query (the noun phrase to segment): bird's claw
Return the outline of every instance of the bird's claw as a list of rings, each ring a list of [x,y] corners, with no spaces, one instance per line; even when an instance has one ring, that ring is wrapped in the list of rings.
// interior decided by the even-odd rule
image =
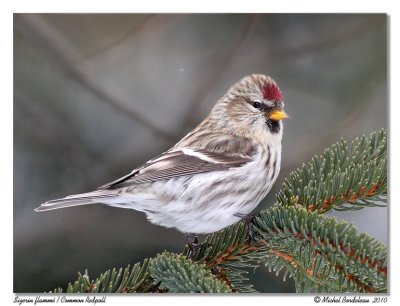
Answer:
[[[188,258],[193,259],[194,259],[196,254],[198,250],[200,250],[210,244],[206,243],[208,242],[199,243],[198,237],[188,234],[186,234],[187,242],[189,249]]]
[[[253,224],[253,219],[255,218],[255,214],[247,214],[235,213],[234,216],[238,217],[245,221],[245,223],[247,227],[248,235],[250,239],[251,242],[258,243],[258,241],[255,236]]]

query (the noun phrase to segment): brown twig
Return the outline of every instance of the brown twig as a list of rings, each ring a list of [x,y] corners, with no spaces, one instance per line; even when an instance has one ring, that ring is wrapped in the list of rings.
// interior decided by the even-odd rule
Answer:
[[[361,188],[358,192],[351,190],[345,194],[336,196],[334,195],[323,201],[323,205],[318,209],[315,204],[308,204],[306,208],[309,212],[317,211],[320,213],[324,213],[330,209],[334,205],[339,206],[346,203],[350,203],[354,204],[358,200],[362,200],[371,197],[375,196],[377,194],[377,190],[382,186],[382,183],[378,183],[369,188],[365,186]],[[338,200],[341,203],[337,203]]]

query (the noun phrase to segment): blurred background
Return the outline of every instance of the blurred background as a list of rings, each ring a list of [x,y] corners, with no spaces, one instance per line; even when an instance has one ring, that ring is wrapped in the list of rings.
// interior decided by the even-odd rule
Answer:
[[[286,108],[292,119],[286,121],[283,143],[282,170],[277,183],[258,209],[271,206],[284,178],[293,170],[342,137],[349,139],[387,127],[387,16],[382,14],[65,14],[14,14],[14,292],[44,292],[59,286],[65,288],[69,281],[75,280],[78,272],[88,269],[92,279],[111,267],[123,267],[166,250],[180,253],[185,243],[185,236],[177,231],[149,224],[142,213],[98,205],[57,210],[39,214],[32,211],[44,201],[92,190],[131,171],[135,167],[167,149],[199,123],[231,85],[247,74],[262,73],[272,76],[278,83],[284,95]],[[338,218],[353,221],[361,232],[368,232],[387,245],[387,210],[383,208],[369,209],[349,213],[334,213]],[[285,281],[261,267],[250,271],[251,280],[259,292],[276,293],[295,292],[292,280]]]

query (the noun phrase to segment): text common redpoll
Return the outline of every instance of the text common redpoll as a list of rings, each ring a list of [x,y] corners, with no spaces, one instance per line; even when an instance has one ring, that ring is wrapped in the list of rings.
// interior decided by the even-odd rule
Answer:
[[[144,212],[152,223],[175,228],[186,233],[210,233],[228,226],[241,219],[236,216],[249,214],[268,193],[278,177],[281,161],[282,119],[286,118],[282,94],[274,80],[268,76],[255,74],[244,78],[230,88],[227,92],[215,105],[208,116],[193,130],[169,150],[134,170],[126,176],[100,187],[95,191],[45,202],[34,211],[42,211],[88,204],[103,204],[116,207],[133,209]]]

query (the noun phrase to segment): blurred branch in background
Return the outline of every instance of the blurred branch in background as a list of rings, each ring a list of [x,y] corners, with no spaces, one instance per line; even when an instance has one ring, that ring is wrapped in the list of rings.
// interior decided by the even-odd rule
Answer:
[[[202,81],[197,81],[197,89],[189,103],[189,110],[182,125],[182,130],[186,130],[196,124],[198,113],[203,102],[204,104],[209,89],[213,87],[223,75],[235,55],[245,44],[248,35],[255,23],[255,17],[248,15],[241,22],[240,29],[234,38],[225,45],[226,51],[222,54],[222,58],[216,57],[213,62],[208,65],[202,72],[203,77]]]
[[[135,24],[128,28],[123,30],[127,30],[123,33],[122,33],[117,37],[112,37],[111,41],[98,48],[91,51],[83,55],[80,59],[82,61],[93,58],[97,55],[113,48],[113,47],[117,47],[126,40],[131,38],[143,31],[145,31],[147,26],[154,21],[160,18],[158,14],[144,15],[143,20],[140,20],[139,24]]]
[[[67,72],[76,80],[97,96],[99,100],[109,104],[116,110],[128,116],[133,120],[141,124],[145,127],[152,131],[155,137],[161,137],[172,141],[176,139],[176,136],[169,133],[153,124],[141,115],[136,112],[131,106],[113,97],[111,93],[104,90],[100,87],[95,85],[90,78],[83,72],[76,68],[72,61],[72,51],[67,50],[71,48],[65,48],[65,44],[60,42],[58,33],[51,28],[43,19],[36,15],[24,15],[19,24],[20,26],[22,22],[23,27],[29,28],[30,37],[36,41],[40,41],[44,48],[51,52],[55,59],[63,68]]]

